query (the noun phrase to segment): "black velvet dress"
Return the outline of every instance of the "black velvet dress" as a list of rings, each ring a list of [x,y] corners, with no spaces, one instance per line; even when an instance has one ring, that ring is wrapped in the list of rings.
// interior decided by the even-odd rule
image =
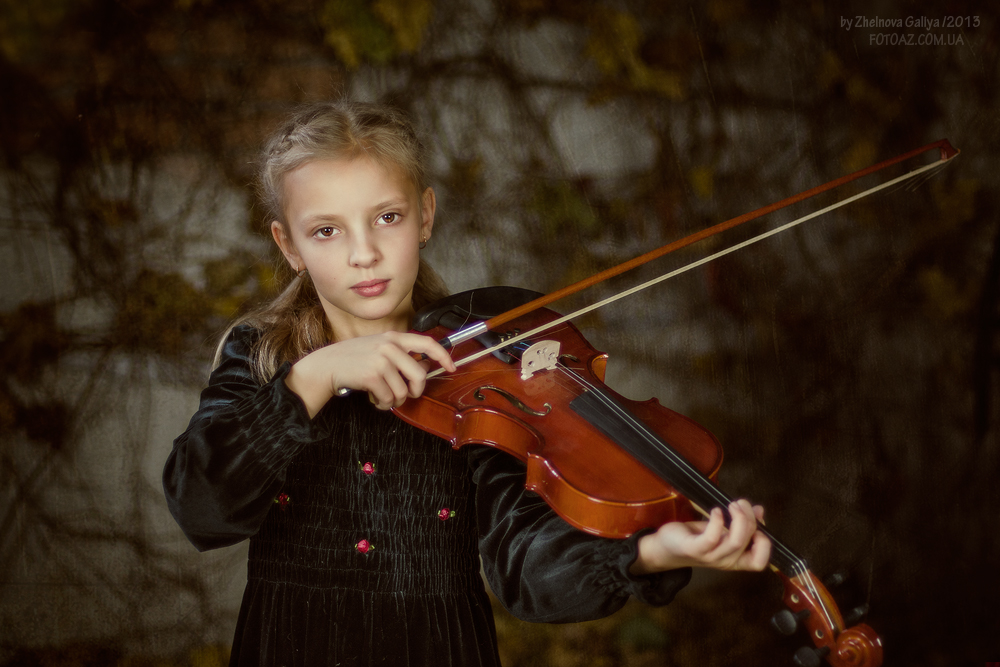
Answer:
[[[524,466],[507,454],[484,448],[454,451],[445,442],[372,407],[363,392],[332,401],[311,421],[300,399],[284,385],[287,363],[266,386],[259,386],[250,375],[249,354],[257,332],[249,327],[235,328],[187,429],[175,442],[163,474],[169,509],[198,550],[228,546],[250,537],[248,579],[236,630],[231,665],[499,665],[491,607],[480,574],[480,563],[494,593],[511,612],[525,620],[555,622],[589,620],[615,612],[633,595],[652,605],[666,604],[689,581],[690,569],[646,577],[632,577],[626,572],[636,557],[636,537],[618,541],[591,537],[567,525],[534,494],[524,490]]]

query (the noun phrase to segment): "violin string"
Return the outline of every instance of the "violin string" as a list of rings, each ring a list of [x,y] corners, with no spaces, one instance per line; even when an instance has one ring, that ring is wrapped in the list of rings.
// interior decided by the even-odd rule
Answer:
[[[720,505],[727,505],[732,500],[727,495],[677,452],[667,445],[641,421],[614,401],[597,386],[571,368],[559,361],[556,365],[557,372],[554,376],[556,383],[575,394],[580,389],[590,392],[604,408],[611,411],[638,433],[658,452],[665,457],[706,495]],[[790,570],[791,577],[799,581],[819,607],[827,621],[829,627],[836,628],[832,616],[816,586],[805,561],[772,535],[765,529],[774,550],[781,554]],[[521,371],[515,367],[508,367],[510,373]]]
[[[600,389],[586,378],[560,362],[557,367],[562,377],[566,377],[592,394],[607,409],[624,421],[648,443],[669,460],[688,480],[692,482],[711,499],[727,506],[732,499],[720,489],[671,447],[665,443],[643,422],[621,407]],[[824,602],[803,559],[765,530],[774,548],[782,555],[791,568],[796,578],[807,588],[824,615],[830,627],[835,627],[831,613]]]
[[[677,452],[667,445],[641,421],[614,401],[599,387],[573,369],[559,361],[554,377],[557,383],[575,394],[580,390],[587,391],[598,400],[599,404],[621,419],[643,438],[654,450],[667,458],[670,463],[711,500],[723,507],[732,500],[727,495]],[[767,533],[774,549],[783,557],[792,577],[798,580],[820,607],[830,626],[835,628],[830,611],[827,609],[804,560],[772,535]],[[508,373],[521,373],[517,367],[503,365]],[[701,501],[702,504],[714,506],[714,504]]]
[[[938,169],[945,166],[938,161],[921,167],[845,199],[715,253],[587,306],[508,339],[494,346],[483,349],[455,361],[457,367],[469,363],[489,354],[498,349],[511,345],[548,330],[557,325],[580,316],[710,262],[795,227],[807,221],[820,216],[933,169]],[[444,373],[444,368],[438,368],[428,374],[426,379],[432,379]]]
[[[814,218],[929,171],[932,171],[914,184],[907,184],[912,188],[920,187],[947,163],[937,162],[917,169],[841,201],[680,268],[550,322],[456,361],[457,366],[464,365],[493,352],[497,349],[511,345],[548,330],[558,325],[731,253],[794,227]],[[571,370],[560,364],[564,373],[586,388],[610,410],[628,423],[651,445],[664,456],[686,477],[711,498],[728,504],[728,497],[685,460],[670,449],[662,446],[659,438],[650,432],[647,427],[607,398],[599,389]],[[804,560],[771,536],[772,545],[784,555],[800,581],[807,588],[826,617],[830,627],[835,627],[831,615],[817,589]],[[429,379],[440,375],[445,371],[441,367],[427,375]]]
[[[661,438],[651,431],[647,425],[612,400],[598,387],[569,367],[559,362],[557,366],[563,377],[567,377],[581,387],[589,391],[608,410],[625,422],[659,453],[665,457],[672,465],[712,501],[726,507],[733,500],[671,447],[663,442]],[[796,570],[804,570],[802,559],[785,545],[772,537],[772,543]]]
[[[667,457],[705,492],[719,500],[721,504],[727,504],[731,499],[698,470],[691,465],[685,458],[668,446],[665,450],[661,445],[661,439],[642,422],[604,394],[601,389],[575,370],[559,362],[554,376],[556,383],[574,394],[581,389],[590,392],[603,405],[640,432],[646,441]],[[790,571],[790,578],[797,580],[815,602],[830,628],[839,629],[833,620],[833,616],[818,589],[805,561],[772,535],[767,533],[774,549],[784,556]],[[499,372],[521,373],[517,366],[505,366]],[[454,376],[463,374],[459,371]]]
[[[666,458],[680,473],[697,487],[713,503],[721,503],[724,507],[732,501],[723,491],[713,484],[699,471],[677,452],[668,446],[664,447],[661,439],[650,431],[646,425],[609,398],[602,390],[587,379],[563,364],[557,364],[563,375],[588,391],[597,399],[602,406],[623,421],[637,433],[660,454]]]

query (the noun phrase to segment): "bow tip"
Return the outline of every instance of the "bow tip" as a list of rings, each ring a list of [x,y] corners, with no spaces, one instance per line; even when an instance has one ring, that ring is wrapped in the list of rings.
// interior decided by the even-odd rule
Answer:
[[[939,143],[941,154],[941,161],[946,161],[956,156],[960,153],[960,150],[953,147],[948,139],[942,139]]]

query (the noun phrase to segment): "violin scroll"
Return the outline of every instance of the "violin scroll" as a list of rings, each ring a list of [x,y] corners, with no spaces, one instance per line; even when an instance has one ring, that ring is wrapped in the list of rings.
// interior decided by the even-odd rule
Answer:
[[[870,626],[862,623],[845,629],[844,619],[828,590],[810,571],[806,570],[797,576],[791,577],[778,573],[784,584],[783,601],[792,614],[776,616],[774,624],[783,634],[791,634],[797,622],[807,631],[815,647],[804,647],[795,653],[795,663],[801,667],[818,667],[824,659],[833,667],[882,667],[883,652],[881,639]]]

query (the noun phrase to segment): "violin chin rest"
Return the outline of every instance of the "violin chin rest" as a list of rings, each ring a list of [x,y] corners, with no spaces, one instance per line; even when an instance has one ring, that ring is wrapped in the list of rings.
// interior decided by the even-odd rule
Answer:
[[[543,296],[541,293],[521,288],[506,286],[497,286],[470,290],[449,296],[429,304],[417,312],[413,320],[412,329],[423,333],[440,325],[453,330],[457,330],[468,324],[489,319]]]

